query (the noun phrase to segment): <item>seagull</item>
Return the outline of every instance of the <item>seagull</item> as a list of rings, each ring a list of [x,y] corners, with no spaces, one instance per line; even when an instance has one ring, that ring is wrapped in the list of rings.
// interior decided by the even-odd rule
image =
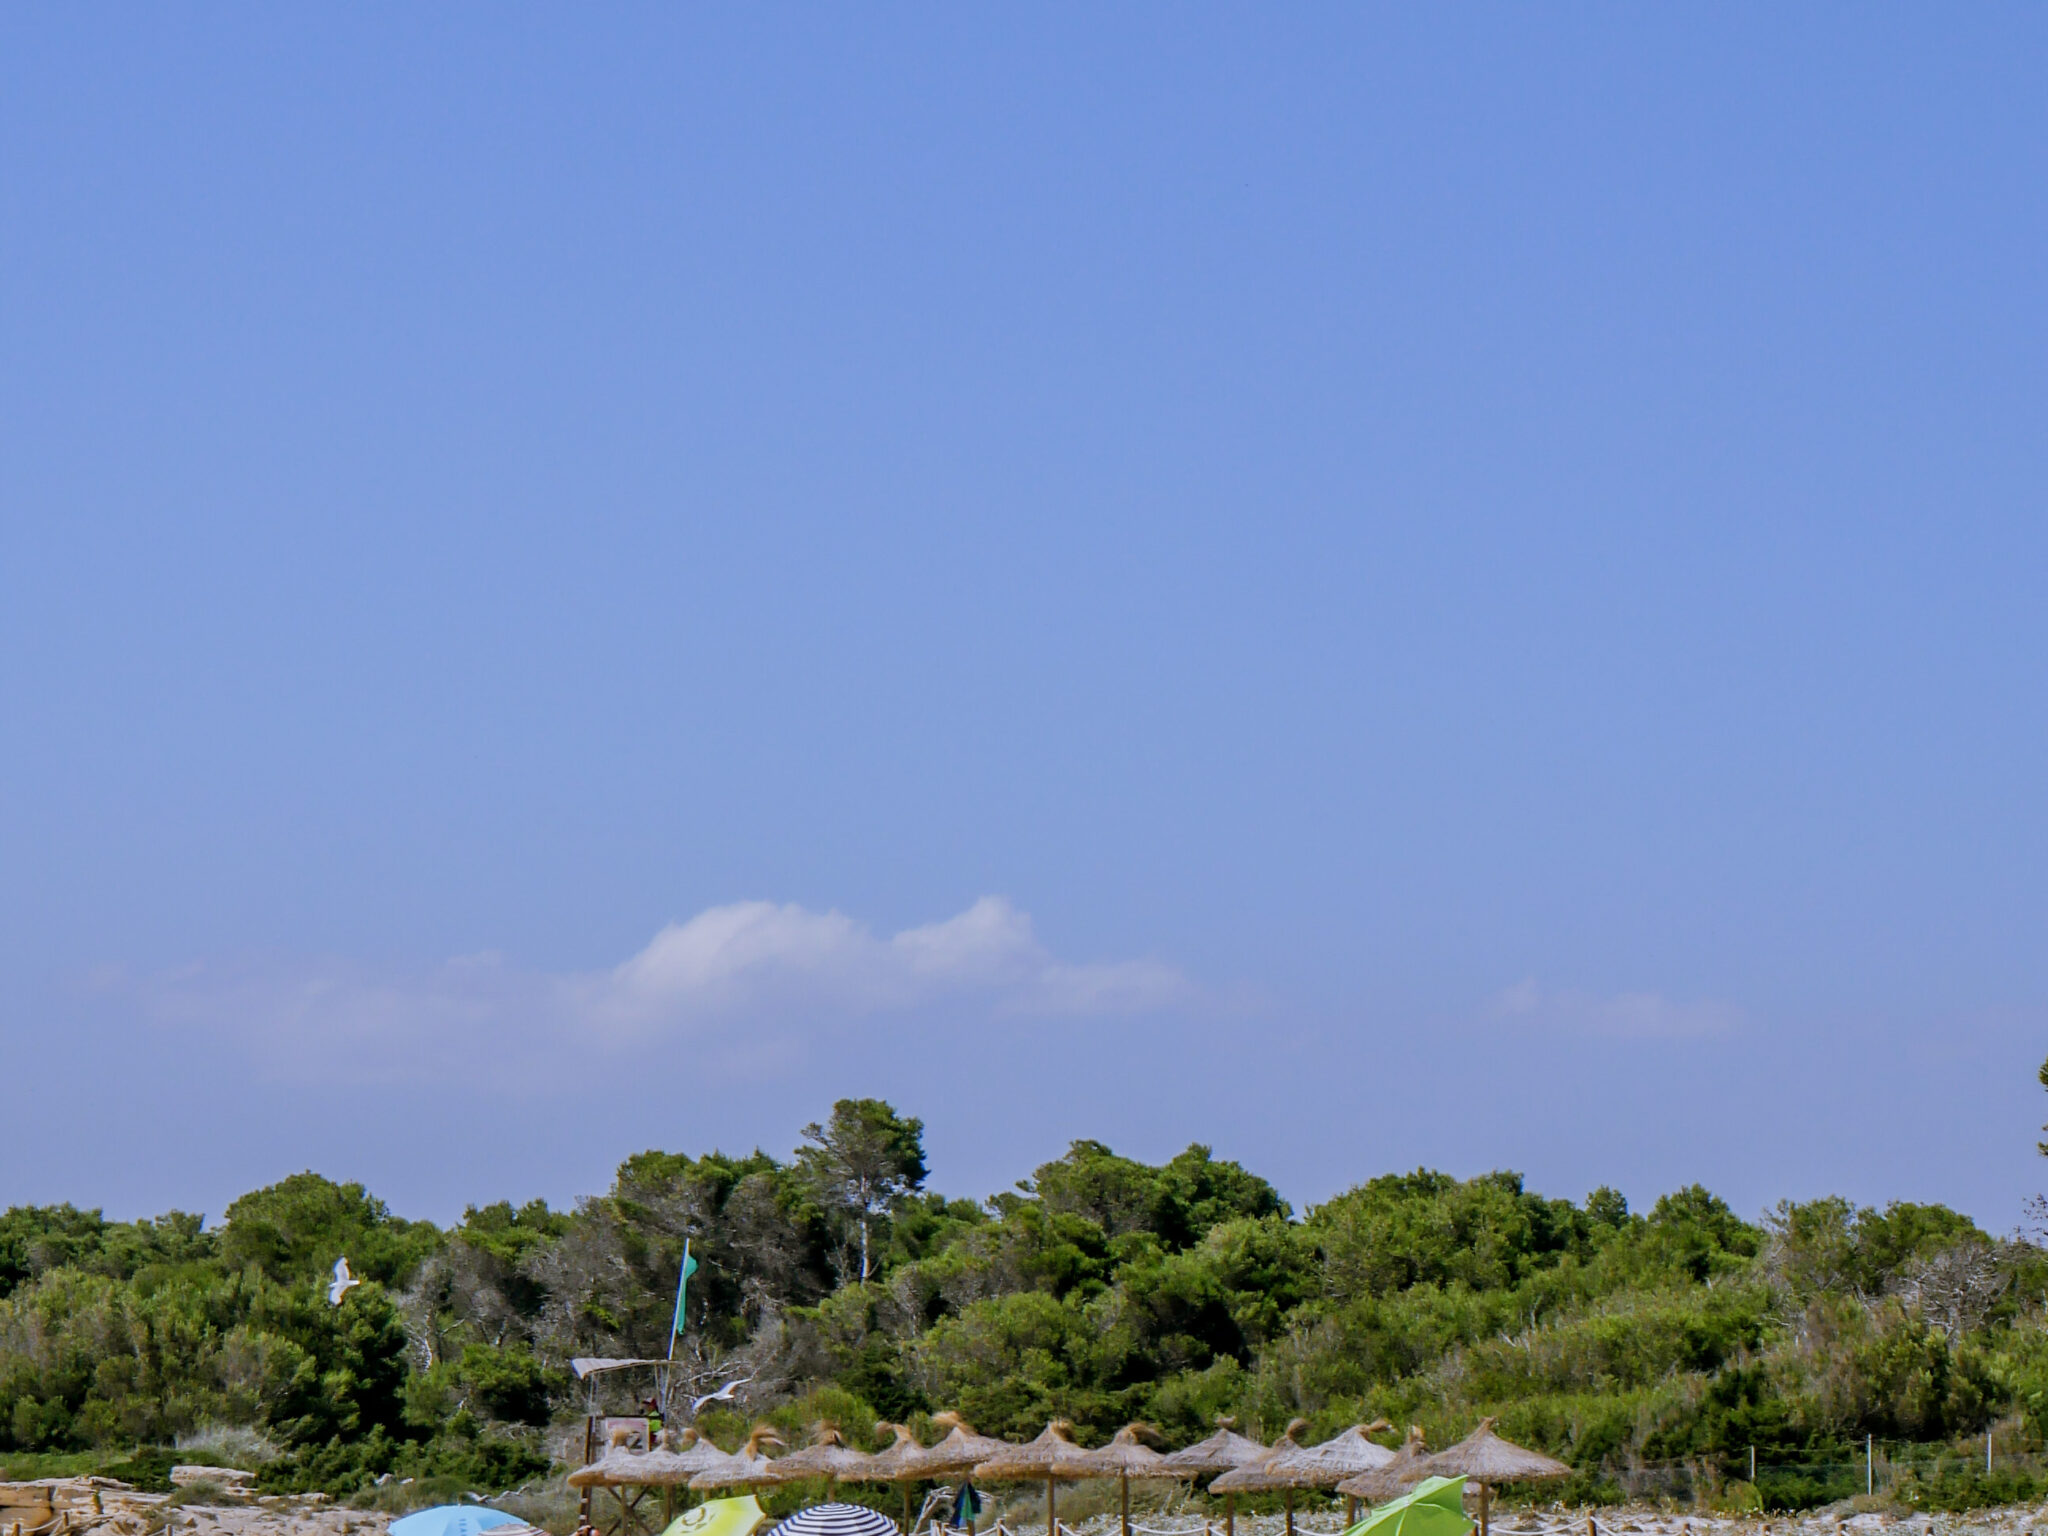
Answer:
[[[751,1376],[728,1382],[715,1391],[692,1400],[691,1412],[694,1417],[707,1403],[732,1401],[739,1388],[755,1379]]]
[[[339,1306],[348,1291],[360,1285],[362,1281],[352,1275],[346,1256],[337,1259],[332,1272],[333,1276],[327,1290],[328,1299],[331,1305]]]

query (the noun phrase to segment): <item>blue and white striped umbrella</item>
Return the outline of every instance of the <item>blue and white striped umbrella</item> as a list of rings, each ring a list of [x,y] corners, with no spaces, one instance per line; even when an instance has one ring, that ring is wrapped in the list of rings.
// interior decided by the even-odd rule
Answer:
[[[789,1516],[774,1527],[768,1536],[900,1536],[895,1521],[870,1508],[841,1502],[833,1502],[810,1507]]]

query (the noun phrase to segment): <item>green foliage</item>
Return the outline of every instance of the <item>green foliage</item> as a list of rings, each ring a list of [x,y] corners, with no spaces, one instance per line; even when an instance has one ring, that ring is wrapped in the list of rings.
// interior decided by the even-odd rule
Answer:
[[[1152,1233],[1169,1252],[1183,1249],[1200,1241],[1213,1226],[1232,1219],[1286,1214],[1286,1207],[1270,1184],[1232,1162],[1216,1162],[1208,1146],[1192,1145],[1166,1164],[1155,1168],[1117,1155],[1102,1143],[1084,1140],[1073,1142],[1064,1158],[1040,1167],[1020,1188],[1035,1196],[1048,1212],[1078,1216],[1094,1224],[1110,1239],[1137,1233]]]
[[[2020,1469],[1993,1468],[1988,1473],[1974,1457],[1944,1457],[1930,1468],[1910,1470],[1892,1490],[1892,1498],[1909,1507],[1941,1512],[1962,1512],[1981,1508],[2038,1501],[2048,1488],[2039,1474]]]
[[[891,1105],[876,1099],[837,1100],[829,1120],[804,1127],[804,1144],[796,1153],[799,1172],[826,1219],[857,1237],[858,1263],[852,1277],[863,1283],[875,1273],[874,1240],[877,1232],[903,1201],[921,1189],[928,1171],[923,1158],[921,1119],[900,1117]]]
[[[1059,1415],[1092,1444],[1135,1417],[1188,1441],[1228,1412],[1268,1436],[1299,1414],[1320,1434],[1378,1415],[1445,1442],[1492,1413],[1507,1434],[1572,1462],[1571,1498],[1610,1500],[1643,1465],[1700,1468],[1707,1496],[1728,1510],[1807,1508],[1860,1490],[1861,1439],[1926,1447],[1899,1496],[1941,1510],[2031,1490],[2023,1478],[1944,1452],[1993,1421],[2048,1439],[2048,1255],[1991,1237],[1940,1205],[1786,1202],[1753,1225],[1697,1185],[1665,1195],[1641,1215],[1604,1186],[1578,1204],[1533,1193],[1510,1171],[1463,1179],[1427,1169],[1372,1177],[1296,1218],[1267,1181],[1199,1144],[1156,1166],[1085,1139],[985,1204],[928,1192],[920,1122],[877,1100],[841,1100],[792,1158],[651,1150],[625,1160],[610,1190],[565,1212],[538,1201],[472,1207],[451,1231],[395,1217],[364,1188],[302,1173],[238,1199],[216,1229],[187,1214],[123,1223],[65,1205],[0,1213],[0,1452],[41,1465],[80,1455],[157,1487],[172,1443],[210,1426],[250,1426],[282,1453],[260,1469],[269,1490],[394,1488],[500,1491],[540,1473],[545,1427],[583,1411],[570,1356],[666,1354],[683,1244],[700,1262],[678,1351],[692,1381],[754,1375],[779,1387],[702,1421],[730,1445],[761,1414],[796,1439],[826,1416],[860,1440],[883,1418],[919,1423],[948,1406],[990,1433],[1026,1437]],[[625,1409],[648,1385],[621,1377],[597,1386],[604,1408]],[[341,1255],[365,1282],[330,1306],[325,1281]]]
[[[231,1267],[252,1267],[269,1280],[285,1283],[323,1278],[338,1258],[347,1256],[355,1275],[389,1283],[408,1273],[438,1245],[439,1235],[431,1225],[395,1219],[357,1183],[338,1184],[308,1171],[244,1196],[227,1207],[220,1244],[222,1258]]]
[[[97,1210],[82,1212],[68,1205],[49,1207],[17,1207],[0,1214],[0,1299],[54,1269],[68,1269],[128,1281],[144,1275],[160,1276],[185,1265],[207,1261],[215,1251],[215,1239],[202,1231],[202,1217],[178,1212],[134,1223],[108,1223]]]
[[[100,1475],[128,1483],[145,1492],[168,1493],[174,1488],[169,1476],[171,1469],[185,1459],[173,1450],[146,1447],[137,1450],[126,1459],[99,1468]]]

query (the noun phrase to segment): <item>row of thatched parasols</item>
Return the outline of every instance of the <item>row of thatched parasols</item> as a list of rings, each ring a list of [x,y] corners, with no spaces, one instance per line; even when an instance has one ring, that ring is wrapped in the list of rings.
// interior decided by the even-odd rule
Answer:
[[[1221,1419],[1215,1434],[1172,1454],[1161,1454],[1142,1442],[1156,1433],[1137,1423],[1120,1430],[1106,1447],[1088,1449],[1076,1444],[1066,1421],[1052,1421],[1037,1438],[1021,1446],[978,1434],[954,1413],[934,1416],[946,1435],[927,1448],[905,1426],[892,1424],[893,1442],[873,1455],[849,1447],[835,1426],[821,1425],[812,1444],[778,1458],[767,1453],[784,1443],[770,1426],[756,1426],[741,1450],[727,1454],[689,1428],[652,1451],[634,1452],[618,1446],[568,1478],[575,1487],[686,1487],[703,1492],[733,1492],[809,1480],[824,1481],[828,1500],[833,1485],[844,1482],[895,1483],[903,1488],[907,1527],[910,1484],[971,1475],[991,1482],[1042,1481],[1046,1484],[1048,1533],[1056,1531],[1055,1488],[1058,1482],[1110,1477],[1120,1480],[1124,1536],[1130,1533],[1129,1486],[1132,1481],[1190,1480],[1214,1474],[1211,1491],[1226,1498],[1226,1530],[1233,1536],[1236,1494],[1278,1491],[1285,1496],[1288,1532],[1293,1536],[1293,1494],[1307,1488],[1346,1494],[1350,1524],[1360,1501],[1377,1504],[1399,1496],[1428,1476],[1462,1477],[1480,1484],[1482,1533],[1487,1529],[1491,1491],[1498,1484],[1568,1477],[1569,1466],[1500,1438],[1489,1417],[1465,1440],[1439,1453],[1429,1454],[1416,1428],[1397,1452],[1369,1438],[1391,1427],[1384,1420],[1352,1426],[1328,1440],[1304,1447],[1297,1438],[1307,1421],[1296,1419],[1270,1448],[1236,1432],[1233,1420]]]
[[[1420,1429],[1411,1427],[1406,1443],[1392,1452],[1366,1437],[1391,1427],[1384,1421],[1355,1426],[1316,1446],[1300,1447],[1294,1438],[1307,1422],[1296,1419],[1265,1456],[1221,1474],[1210,1486],[1230,1499],[1238,1492],[1279,1491],[1285,1496],[1288,1533],[1293,1534],[1293,1493],[1302,1489],[1332,1490],[1347,1496],[1347,1526],[1355,1522],[1359,1503],[1380,1504],[1399,1497],[1429,1476],[1462,1478],[1479,1484],[1481,1533],[1489,1531],[1491,1489],[1501,1483],[1551,1480],[1570,1476],[1571,1468],[1558,1460],[1509,1442],[1494,1432],[1494,1420],[1488,1417],[1464,1440],[1434,1455],[1427,1450]]]

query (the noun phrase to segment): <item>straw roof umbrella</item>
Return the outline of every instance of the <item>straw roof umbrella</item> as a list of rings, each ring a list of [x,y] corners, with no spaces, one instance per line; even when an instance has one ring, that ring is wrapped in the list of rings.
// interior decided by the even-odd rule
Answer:
[[[1561,1461],[1511,1443],[1493,1432],[1494,1417],[1486,1417],[1468,1438],[1426,1459],[1425,1475],[1464,1477],[1479,1483],[1481,1503],[1480,1520],[1481,1536],[1488,1536],[1491,1487],[1496,1483],[1558,1479],[1570,1476],[1573,1469]]]
[[[1297,1487],[1333,1488],[1346,1478],[1387,1464],[1396,1454],[1368,1437],[1392,1426],[1383,1419],[1352,1426],[1325,1441],[1268,1461],[1263,1469],[1291,1478]],[[1347,1527],[1355,1522],[1356,1503],[1347,1496]]]
[[[1287,1458],[1302,1449],[1297,1435],[1307,1428],[1308,1420],[1297,1418],[1289,1423],[1282,1435],[1259,1461],[1236,1468],[1219,1476],[1211,1486],[1211,1490],[1233,1495],[1238,1492],[1282,1491],[1285,1496],[1286,1524],[1287,1536],[1294,1536],[1294,1490],[1298,1485],[1284,1469]]]
[[[975,1471],[984,1462],[1014,1448],[1009,1442],[977,1433],[957,1412],[949,1410],[932,1416],[932,1425],[948,1430],[946,1436],[938,1443],[921,1451],[913,1463],[923,1477],[938,1479]]]
[[[848,1476],[848,1481],[889,1482],[918,1480],[927,1475],[916,1466],[925,1450],[906,1424],[883,1422],[876,1424],[876,1433],[887,1430],[893,1433],[892,1443],[879,1452],[870,1455],[858,1476]]]
[[[911,1523],[910,1502],[910,1484],[924,1479],[928,1475],[919,1464],[926,1451],[905,1424],[877,1423],[877,1433],[885,1429],[893,1431],[894,1438],[892,1444],[867,1458],[864,1466],[856,1472],[847,1474],[844,1480],[877,1483],[894,1483],[900,1486],[905,1509],[904,1529],[908,1530]]]
[[[825,1481],[826,1502],[831,1502],[834,1486],[840,1479],[851,1478],[856,1480],[872,1461],[870,1456],[847,1445],[838,1427],[828,1421],[816,1425],[812,1444],[778,1459],[772,1465],[772,1480],[778,1484],[820,1478]]]
[[[1172,1479],[1175,1474],[1164,1469],[1165,1457],[1140,1442],[1140,1434],[1157,1436],[1158,1432],[1154,1426],[1134,1422],[1117,1431],[1109,1444],[1092,1453],[1101,1469],[1118,1477],[1121,1485],[1121,1520],[1123,1536],[1131,1536],[1129,1493],[1131,1479]]]
[[[1080,1447],[1072,1438],[1070,1422],[1056,1419],[1036,1438],[1024,1445],[1007,1447],[975,1468],[976,1474],[993,1481],[1046,1481],[1048,1536],[1057,1532],[1054,1485],[1061,1480],[1079,1480],[1101,1475],[1103,1470],[1093,1453]]]
[[[670,1453],[689,1468],[692,1477],[700,1472],[721,1466],[733,1460],[733,1454],[724,1451],[703,1435],[699,1429],[693,1426],[679,1430],[666,1431],[664,1437],[669,1443]]]
[[[1268,1452],[1268,1448],[1260,1442],[1235,1432],[1237,1419],[1226,1415],[1216,1418],[1217,1429],[1215,1433],[1163,1458],[1163,1469],[1178,1477],[1191,1477],[1224,1472],[1260,1461]]]
[[[1379,1504],[1401,1496],[1429,1473],[1423,1467],[1429,1456],[1421,1428],[1411,1425],[1406,1442],[1390,1459],[1379,1467],[1351,1477],[1337,1485],[1337,1491],[1370,1504]]]
[[[766,1453],[767,1447],[785,1444],[771,1425],[757,1424],[750,1433],[743,1447],[724,1464],[711,1467],[693,1477],[688,1486],[700,1492],[724,1491],[731,1489],[752,1490],[767,1486],[776,1480],[772,1462]]]
[[[664,1526],[674,1517],[675,1489],[687,1490],[692,1478],[705,1470],[726,1464],[733,1458],[705,1438],[694,1425],[678,1432],[672,1428],[664,1432],[661,1444],[646,1454],[643,1460],[647,1481],[662,1486]]]
[[[971,1477],[980,1464],[1012,1447],[1009,1442],[979,1434],[956,1411],[948,1410],[932,1416],[931,1424],[946,1431],[944,1439],[929,1448],[922,1448],[908,1459],[908,1468],[914,1468],[919,1478],[938,1480],[961,1476]]]
[[[1235,1432],[1236,1419],[1230,1415],[1217,1416],[1215,1433],[1163,1458],[1162,1469],[1177,1477],[1191,1479],[1210,1474],[1226,1473],[1236,1468],[1255,1463],[1266,1455],[1268,1448],[1259,1442]],[[1234,1536],[1234,1494],[1225,1489],[1226,1511],[1226,1536]]]
[[[630,1497],[622,1490],[658,1487],[662,1490],[663,1525],[672,1517],[674,1489],[687,1486],[690,1480],[706,1464],[700,1459],[692,1459],[665,1445],[642,1453],[614,1445],[599,1461],[577,1469],[569,1475],[570,1486],[580,1489],[609,1488],[618,1504],[625,1529],[639,1527],[638,1507],[644,1494],[638,1492]],[[724,1460],[724,1454],[711,1447],[712,1454]]]
[[[567,1478],[569,1486],[581,1489],[601,1487],[633,1486],[644,1481],[639,1475],[640,1464],[646,1459],[647,1453],[630,1451],[623,1446],[611,1446],[600,1459],[572,1471]]]

